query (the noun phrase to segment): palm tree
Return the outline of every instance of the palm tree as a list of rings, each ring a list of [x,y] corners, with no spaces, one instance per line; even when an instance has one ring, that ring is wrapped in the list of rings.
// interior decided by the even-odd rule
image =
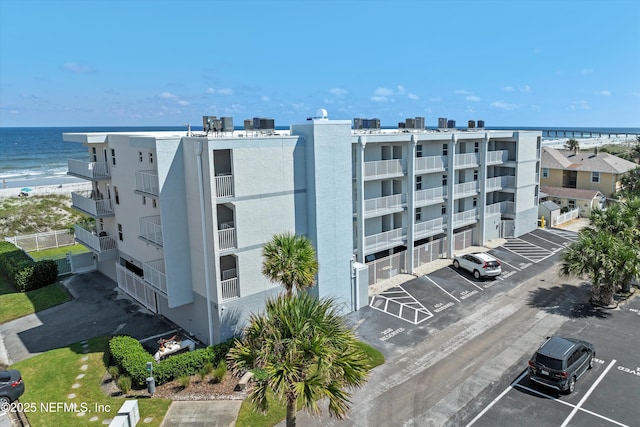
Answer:
[[[572,138],[572,139],[567,140],[564,147],[565,147],[565,149],[572,151],[576,154],[579,149],[579,142],[575,139]]]
[[[329,413],[339,419],[343,419],[349,410],[350,394],[346,389],[363,387],[368,375],[368,359],[356,345],[356,338],[340,317],[332,299],[317,299],[307,293],[303,292],[292,296],[281,295],[276,298],[267,300],[265,314],[252,316],[241,340],[236,340],[234,347],[228,352],[228,362],[235,373],[257,368],[264,373],[265,379],[257,381],[256,386],[249,396],[256,410],[264,413],[268,410],[267,391],[272,390],[280,401],[287,401],[286,426],[295,426],[298,398],[309,414],[320,415],[320,409],[316,401],[322,398],[329,399]]]
[[[285,288],[286,294],[290,296],[294,288],[298,291],[312,287],[315,283],[315,277],[318,271],[318,264],[315,252],[310,240],[304,236],[300,236],[290,233],[273,235],[272,240],[266,243],[263,248],[263,253],[264,259],[262,269],[262,273],[272,282],[278,282]]]
[[[621,187],[617,194],[618,197],[628,198],[634,195],[640,198],[640,165],[622,175],[620,179]]]

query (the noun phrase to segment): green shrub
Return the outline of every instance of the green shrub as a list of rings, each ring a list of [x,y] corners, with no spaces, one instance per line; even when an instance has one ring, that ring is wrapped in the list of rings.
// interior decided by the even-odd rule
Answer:
[[[57,264],[53,260],[34,261],[24,252],[9,242],[4,241],[0,243],[0,274],[7,278],[16,285],[17,289],[23,292],[41,288],[50,285],[56,281],[58,273]]]
[[[179,384],[185,389],[189,387],[191,382],[191,377],[187,375],[183,375],[184,376],[180,376],[178,379]]]
[[[152,355],[149,354],[136,339],[128,336],[115,336],[109,342],[109,349],[113,362],[121,369],[122,373],[129,376],[132,382],[134,387],[142,387],[146,386],[146,379],[148,374],[146,370],[146,363],[154,361]]]
[[[227,371],[227,366],[225,361],[224,360],[220,360],[215,370],[213,371],[212,380],[217,383],[222,381]]]
[[[213,370],[213,364],[210,362],[209,362],[205,364],[201,370],[200,369],[199,376],[201,381],[204,381],[206,376],[210,374]]]
[[[113,380],[114,380],[118,377],[119,373],[119,370],[117,366],[113,366],[113,365],[108,367],[107,371]]]
[[[118,379],[117,384],[121,391],[125,394],[129,393],[131,390],[132,385],[132,381],[130,377],[124,376],[123,376]]]

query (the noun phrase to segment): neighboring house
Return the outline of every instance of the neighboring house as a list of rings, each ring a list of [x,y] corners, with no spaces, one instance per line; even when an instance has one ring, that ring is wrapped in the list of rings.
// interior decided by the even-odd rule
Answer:
[[[528,131],[431,131],[408,122],[406,128],[380,129],[379,121],[365,120],[330,120],[323,116],[291,125],[288,130],[276,130],[272,119],[245,120],[244,130],[234,129],[231,118],[204,118],[208,131],[64,133],[63,140],[85,144],[89,156],[84,160],[69,160],[69,174],[92,181],[93,191],[72,193],[72,207],[96,219],[96,229],[88,230],[76,225],[76,239],[95,253],[99,270],[117,282],[119,287],[152,311],[166,317],[205,344],[223,341],[241,330],[251,312],[260,312],[266,298],[283,290],[262,275],[262,247],[275,233],[292,232],[309,237],[316,250],[320,267],[313,293],[335,298],[346,313],[368,305],[368,285],[376,281],[380,258],[397,257],[394,273],[413,269],[434,259],[453,256],[454,251],[506,235],[522,235],[537,228],[538,177],[541,133]]]
[[[575,152],[568,150],[561,150],[543,147],[541,158],[541,165],[540,186],[555,187],[589,190],[598,190],[607,197],[611,197],[620,187],[620,179],[623,174],[635,168],[637,164],[607,153],[598,152],[596,147],[595,152]]]
[[[588,190],[565,188],[540,186],[540,204],[550,201],[559,206],[565,210],[572,210],[579,208],[581,217],[589,217],[592,210],[596,208],[603,209],[605,205],[606,198],[599,190]]]

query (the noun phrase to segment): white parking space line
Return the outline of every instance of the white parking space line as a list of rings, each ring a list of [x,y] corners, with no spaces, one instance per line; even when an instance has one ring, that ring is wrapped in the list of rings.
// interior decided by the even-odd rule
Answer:
[[[595,389],[600,382],[608,372],[614,365],[617,361],[614,359],[589,389],[582,398],[562,424],[561,427],[566,427],[570,421],[588,398]]]
[[[514,266],[501,259],[496,257],[501,263],[509,266],[514,269],[518,271],[522,271],[521,269]]]
[[[434,316],[434,314],[427,309],[401,286],[399,291],[392,290],[388,290],[380,294],[373,296],[369,302],[369,306],[377,310],[416,325]],[[389,303],[399,306],[397,315],[389,311]],[[413,318],[413,320],[408,320],[407,317]],[[402,315],[406,313],[406,317]]]
[[[472,281],[467,278],[460,272],[454,268],[455,267],[450,266],[451,269],[458,274],[460,278],[464,279],[466,281],[470,284],[481,290],[485,290],[482,287],[476,284]],[[433,282],[433,280],[429,279],[430,280]],[[424,276],[428,278],[426,275]]]
[[[553,248],[553,252],[557,252],[557,251],[562,249],[563,245],[544,238],[536,235],[532,233],[529,234],[529,235],[535,238],[543,240],[555,246],[555,248]]]
[[[465,426],[470,427],[483,416],[487,412],[499,401],[513,388],[514,384],[518,383],[524,378],[527,373],[526,369],[516,380],[512,383],[498,396],[488,405],[475,417]]]
[[[460,302],[461,301],[448,292],[439,285],[434,281],[432,279],[425,275],[424,277],[431,282],[445,293],[451,297],[453,299],[458,302]]]

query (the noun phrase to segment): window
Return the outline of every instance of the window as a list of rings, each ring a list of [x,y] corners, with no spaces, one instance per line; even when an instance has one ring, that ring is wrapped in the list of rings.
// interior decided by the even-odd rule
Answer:
[[[542,168],[542,177],[544,178],[548,178],[549,176],[549,168]]]
[[[444,215],[447,213],[446,205],[442,204],[444,205],[441,205],[441,214]]]
[[[446,174],[443,174],[442,181],[442,186],[447,186],[447,178],[448,178]]]
[[[479,144],[480,143],[476,142],[474,144],[474,152],[477,153],[479,152]]]
[[[115,185],[113,188],[114,188],[115,202],[117,204],[119,204],[119,196],[118,189]]]
[[[111,151],[112,165],[115,166],[116,164],[116,158],[115,149],[112,148]]]
[[[421,190],[422,188],[422,176],[417,176],[416,179],[416,185],[415,189],[417,190]]]
[[[448,144],[444,143],[442,147],[443,151],[443,156],[447,156],[448,154]]]
[[[576,202],[577,201],[569,199],[567,203],[569,209],[574,210],[576,206]]]
[[[142,196],[142,205],[146,205],[146,196]]]
[[[92,147],[92,152],[93,162],[96,162],[97,160],[97,154],[96,147]]]
[[[598,172],[592,172],[591,181],[593,183],[599,183],[600,181],[600,173]]]
[[[123,229],[122,224],[118,223],[117,225],[118,231],[119,240],[122,241],[123,241]]]
[[[419,143],[416,147],[416,157],[422,157],[422,152],[423,146],[420,144]]]
[[[415,217],[415,221],[417,222],[421,220],[421,210],[419,207],[417,210],[416,208]]]
[[[474,170],[473,176],[473,180],[476,181],[478,181],[478,170]]]
[[[153,208],[157,208],[157,202],[155,198],[152,198],[152,206]]]
[[[153,159],[153,153],[151,152],[149,152],[149,163],[152,164],[153,164],[154,160]]]
[[[474,197],[473,200],[473,207],[477,207],[477,203],[478,201],[476,197]]]
[[[141,151],[139,151],[139,162],[143,162],[143,155]]]

